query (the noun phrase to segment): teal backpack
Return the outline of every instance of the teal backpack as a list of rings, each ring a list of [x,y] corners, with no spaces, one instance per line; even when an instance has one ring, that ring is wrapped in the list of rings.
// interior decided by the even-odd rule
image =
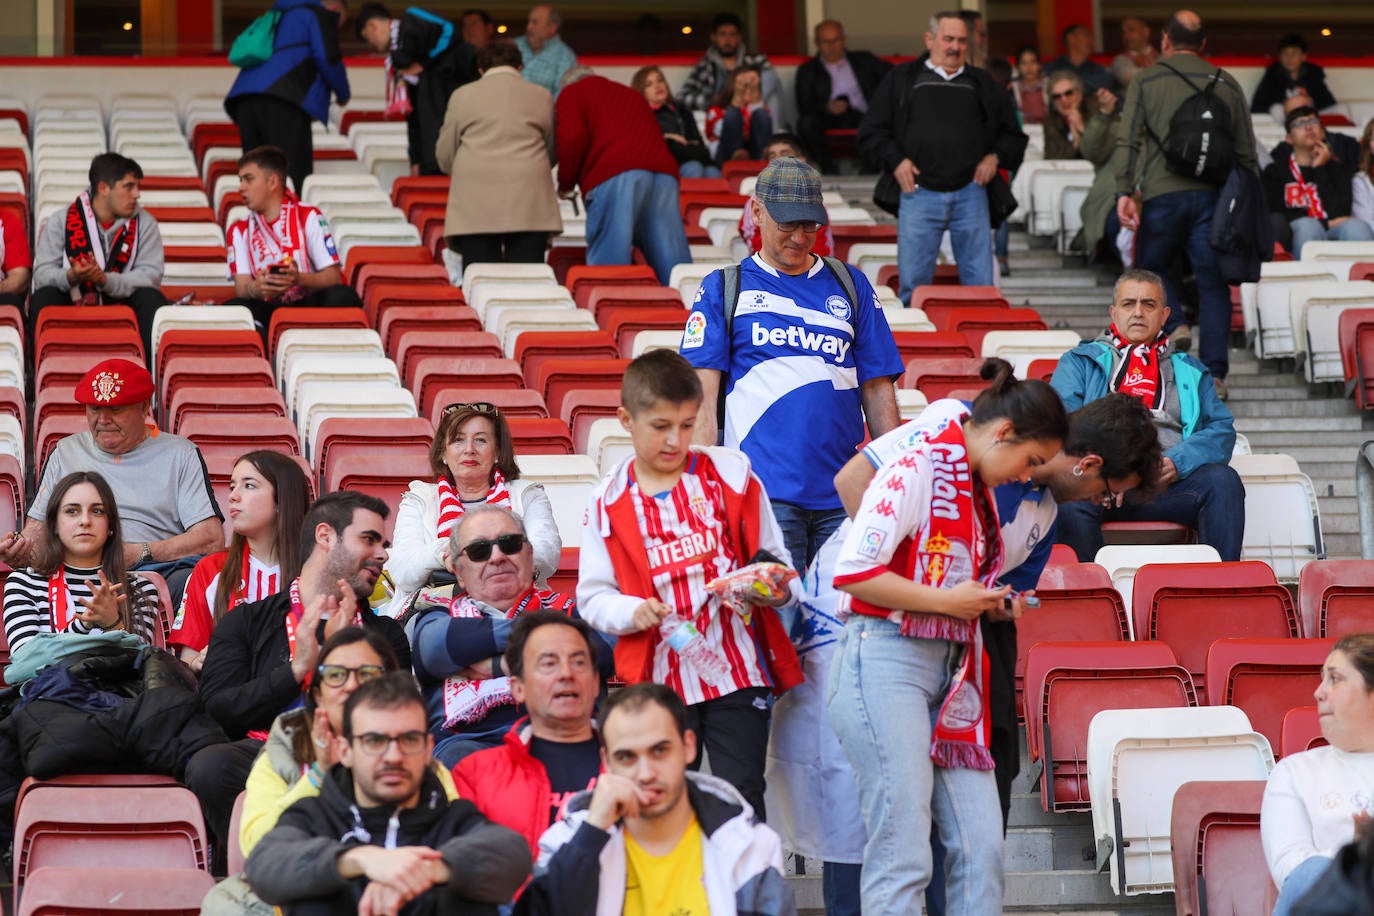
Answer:
[[[257,18],[236,38],[231,47],[228,60],[234,66],[245,69],[255,67],[267,61],[273,53],[277,26],[282,14],[279,10],[270,10]]]

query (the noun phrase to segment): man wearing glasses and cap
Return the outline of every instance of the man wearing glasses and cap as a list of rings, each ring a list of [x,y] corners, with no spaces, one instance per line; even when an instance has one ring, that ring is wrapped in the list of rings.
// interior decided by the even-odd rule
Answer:
[[[535,586],[533,549],[520,518],[503,508],[483,504],[469,508],[449,537],[445,564],[457,579],[450,598],[441,591],[431,596],[426,589],[417,597],[416,612],[409,625],[414,665],[428,707],[430,732],[436,737],[435,758],[450,768],[469,754],[497,746],[521,714],[503,657],[514,620],[524,614],[546,609],[576,616],[574,597]],[[612,672],[613,650],[600,633],[593,633],[603,684]]]
[[[819,258],[811,252],[821,227],[828,223],[818,172],[798,158],[776,158],[757,178],[752,215],[761,232],[761,250],[739,265],[714,271],[703,280],[691,307],[680,349],[702,379],[703,399],[693,441],[705,445],[722,444],[745,451],[765,488],[794,564],[802,570],[845,516],[832,478],[864,439],[864,420],[875,438],[897,426],[899,419],[892,382],[904,367],[877,297],[864,273],[832,258]]]
[[[396,913],[459,913],[496,912],[496,906],[508,901],[530,873],[530,851],[520,834],[489,822],[469,800],[450,801],[431,765],[433,741],[425,729],[425,706],[410,674],[395,671],[361,685],[344,706],[343,734],[334,738],[337,763],[326,775],[318,796],[302,799],[282,814],[275,827],[256,845],[245,866],[248,881],[259,897],[290,912]]]

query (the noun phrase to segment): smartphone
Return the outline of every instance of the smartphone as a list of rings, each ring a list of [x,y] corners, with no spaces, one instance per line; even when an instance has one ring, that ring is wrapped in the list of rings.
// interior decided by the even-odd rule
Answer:
[[[276,275],[282,275],[288,273],[288,268],[283,265],[274,265],[269,268],[269,273]]]

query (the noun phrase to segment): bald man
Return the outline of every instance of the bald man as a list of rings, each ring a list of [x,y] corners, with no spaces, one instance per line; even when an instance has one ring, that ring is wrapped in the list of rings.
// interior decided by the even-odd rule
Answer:
[[[561,79],[566,72],[577,65],[577,57],[571,48],[561,39],[560,32],[563,20],[561,14],[551,5],[540,5],[531,9],[528,16],[525,34],[515,41],[523,57],[522,75],[527,80],[543,87],[556,96],[559,91]]]

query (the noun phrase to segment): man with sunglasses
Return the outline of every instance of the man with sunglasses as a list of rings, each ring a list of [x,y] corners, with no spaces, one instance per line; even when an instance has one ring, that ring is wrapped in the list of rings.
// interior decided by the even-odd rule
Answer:
[[[486,819],[470,801],[450,801],[431,766],[433,740],[425,728],[425,705],[410,674],[396,671],[362,684],[344,706],[343,733],[333,739],[338,763],[326,773],[318,796],[302,799],[287,810],[249,856],[245,868],[249,883],[262,900],[295,913],[396,913],[404,906],[406,914],[497,913],[497,906],[508,901],[530,873],[530,852],[523,837]]]
[[[523,614],[545,609],[575,615],[574,597],[535,586],[533,551],[521,519],[505,509],[489,506],[470,507],[451,534],[445,563],[458,581],[450,596],[440,590],[417,597],[417,612],[409,624],[416,673],[427,701],[430,729],[436,740],[435,757],[450,768],[469,754],[499,745],[520,715],[519,702],[503,657],[514,620]],[[601,634],[594,634],[603,680],[610,676],[613,652]]]

